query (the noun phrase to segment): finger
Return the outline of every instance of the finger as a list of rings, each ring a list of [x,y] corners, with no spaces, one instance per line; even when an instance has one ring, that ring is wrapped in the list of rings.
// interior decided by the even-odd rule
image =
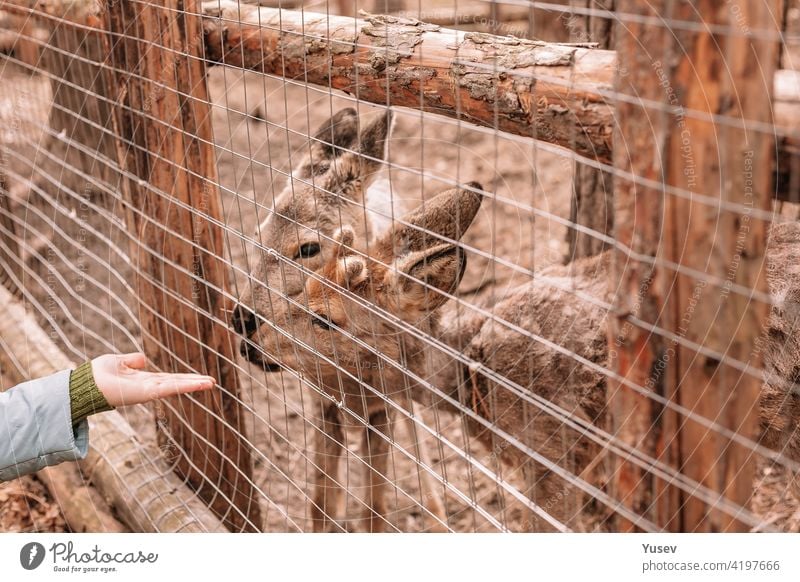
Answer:
[[[140,381],[149,381],[147,380],[158,381],[181,380],[206,382],[214,384],[216,381],[214,377],[192,373],[177,373],[155,372],[137,371],[136,375],[131,378]]]
[[[209,377],[195,376],[191,378],[181,378],[176,375],[169,375],[170,377],[153,378],[150,382],[153,388],[152,392],[159,398],[176,395],[189,393],[211,389],[215,384],[212,378]]]
[[[146,357],[144,353],[140,352],[130,353],[121,355],[119,360],[121,364],[130,368],[140,370],[145,368],[146,364]]]

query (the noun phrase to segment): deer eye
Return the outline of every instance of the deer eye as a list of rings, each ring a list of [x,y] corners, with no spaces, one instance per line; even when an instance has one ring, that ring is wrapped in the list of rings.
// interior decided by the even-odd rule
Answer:
[[[301,245],[294,259],[303,258],[310,258],[316,256],[320,251],[320,245],[317,243],[308,243]]]
[[[311,315],[312,319],[311,320],[312,325],[319,327],[325,330],[330,330],[332,322],[322,315],[312,312]]]

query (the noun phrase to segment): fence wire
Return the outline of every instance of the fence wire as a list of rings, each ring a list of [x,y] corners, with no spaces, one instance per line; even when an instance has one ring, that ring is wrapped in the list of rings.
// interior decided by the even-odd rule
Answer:
[[[222,410],[196,398],[190,413],[181,400],[123,411],[143,441],[154,442],[191,487],[210,488],[217,514],[244,529],[267,531],[696,531],[706,519],[734,530],[797,531],[800,527],[800,455],[796,259],[800,256],[798,130],[800,115],[800,4],[792,1],[728,2],[724,10],[665,0],[660,14],[617,0],[487,0],[250,2],[159,3],[131,0],[124,11],[113,3],[0,0],[0,177],[6,178],[0,225],[0,280],[19,297],[63,351],[77,360],[141,349],[168,355],[171,369],[209,372],[211,357],[239,380],[218,386],[229,404]],[[712,85],[699,65],[684,86],[675,63],[702,37],[736,79],[740,48],[775,55],[746,81],[771,99],[760,118],[747,86]],[[756,198],[737,195],[739,169],[728,164],[731,135],[755,142],[757,167],[748,167]],[[614,50],[634,34],[663,34],[663,46],[642,42],[640,60]],[[690,124],[691,173],[679,180],[680,124]],[[189,200],[219,199],[218,212],[179,196],[183,178],[203,192]],[[173,36],[193,17],[205,32],[176,45]],[[185,88],[177,62],[206,71]],[[198,150],[213,156],[211,177],[191,161]],[[203,230],[222,235],[222,248],[208,248]],[[190,330],[205,328],[223,339],[212,344]],[[251,491],[257,513],[241,505],[240,491]],[[704,124],[718,138],[714,151],[706,151]],[[119,47],[136,36],[136,50],[121,60]],[[234,467],[219,482],[214,458]],[[731,101],[716,109],[708,103],[727,90]],[[224,434],[215,440],[203,427],[217,422]],[[183,140],[185,151],[164,149],[167,140]],[[206,277],[218,262],[225,268],[221,280]],[[160,167],[174,174],[174,185],[156,177]],[[698,83],[707,101],[688,100]],[[171,118],[163,113],[171,99],[178,105]],[[212,139],[201,130],[209,115]],[[143,288],[161,291],[155,302]]]

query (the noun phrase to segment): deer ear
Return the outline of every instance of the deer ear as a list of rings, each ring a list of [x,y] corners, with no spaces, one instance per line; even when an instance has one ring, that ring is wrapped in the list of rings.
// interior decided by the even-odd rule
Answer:
[[[360,134],[359,154],[361,155],[362,165],[362,180],[366,174],[373,174],[378,171],[388,156],[388,146],[389,140],[394,124],[394,117],[391,110],[387,109],[383,114],[364,128]]]
[[[388,145],[393,125],[394,116],[388,108],[383,115],[370,123],[361,131],[357,148],[358,153],[345,153],[332,164],[328,183],[326,189],[347,199],[361,203],[368,188],[377,179],[379,172],[388,156]]]
[[[439,194],[408,214],[396,225],[376,241],[375,247],[377,256],[388,262],[393,258],[422,250],[449,241],[460,240],[476,217],[483,201],[482,186],[476,182],[470,182],[462,188],[455,188]]]
[[[387,276],[393,279],[391,287],[397,298],[399,315],[416,313],[417,318],[441,306],[458,287],[466,267],[466,257],[458,246],[450,244],[442,244],[434,246],[423,251],[413,252],[395,262],[396,270],[390,270]]]
[[[302,179],[309,179],[313,176],[321,176],[329,170],[333,160],[345,153],[345,150],[354,148],[358,140],[359,128],[359,121],[357,111],[352,108],[346,108],[339,111],[319,126],[312,136],[306,149],[307,153],[300,165],[293,172],[293,176]]]

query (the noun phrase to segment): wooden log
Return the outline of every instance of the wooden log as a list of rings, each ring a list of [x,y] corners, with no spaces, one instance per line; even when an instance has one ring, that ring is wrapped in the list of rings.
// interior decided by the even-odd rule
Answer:
[[[687,118],[681,131],[673,131],[667,153],[669,183],[745,208],[739,214],[712,209],[690,198],[667,196],[665,208],[665,228],[670,245],[662,250],[665,259],[751,290],[767,294],[765,259],[768,222],[751,216],[753,210],[770,211],[772,204],[772,175],[759,169],[773,167],[775,159],[774,137],[757,130],[715,124],[706,120]],[[706,21],[736,30],[775,30],[772,39],[731,34],[722,39],[709,31],[677,34],[681,58],[665,72],[685,107],[710,115],[716,114],[768,124],[773,123],[772,109],[763,105],[772,102],[773,79],[780,57],[780,36],[773,15],[780,14],[783,0],[738,3],[740,10],[719,10],[717,0],[700,0],[691,7],[681,3],[674,16],[680,20],[697,20],[700,13]],[[697,278],[681,273],[671,278],[667,304],[671,329],[685,339],[762,370],[761,356],[753,352],[768,316],[768,304],[727,289],[703,288],[697,301]],[[724,358],[720,362],[676,342],[676,357],[666,392],[675,392],[682,406],[752,440],[757,438],[760,380],[730,366]],[[682,472],[735,504],[747,508],[752,494],[756,455],[747,447],[687,417],[681,417],[678,436]],[[684,531],[703,532],[749,531],[749,526],[700,499],[684,494],[680,502],[680,526]],[[691,181],[692,166],[682,132],[687,131],[696,166],[696,183]],[[752,72],[757,68],[762,76],[754,79]],[[683,120],[675,115],[673,125]]]
[[[132,531],[116,518],[112,512],[111,507],[102,496],[95,486],[90,485],[88,479],[83,476],[77,464],[68,463],[63,464],[43,469],[37,473],[38,478],[43,482],[59,507],[67,523],[72,531],[78,533],[124,533]]]
[[[562,145],[593,158],[610,160],[611,107],[596,90],[613,90],[614,52],[444,29],[412,19],[389,16],[369,16],[360,19],[242,6],[227,2],[204,3],[205,57],[214,62],[256,70],[342,90],[362,100],[444,114],[477,124]]]
[[[664,339],[630,323],[626,316],[632,315],[649,322],[658,322],[664,300],[659,286],[653,285],[656,271],[647,264],[631,261],[621,251],[614,251],[608,285],[618,289],[614,307],[618,316],[609,319],[609,367],[622,377],[637,386],[643,386],[663,395],[663,376],[651,380],[651,372],[664,353]],[[642,105],[621,100],[617,103],[614,168],[651,180],[660,180],[663,161],[656,153],[665,150],[671,128],[663,115],[653,115]],[[675,449],[669,448],[660,454],[656,447],[659,435],[674,435],[674,418],[648,396],[637,393],[612,377],[608,382],[608,395],[612,434],[623,443],[674,467],[678,461],[669,456]],[[614,179],[614,216],[616,240],[633,251],[655,257],[659,249],[661,218],[663,214],[662,193],[656,189],[642,187],[629,180]],[[626,73],[620,76],[618,87],[621,92],[660,103],[665,102],[663,90],[654,77],[650,56],[637,48],[640,42],[647,46],[666,46],[669,29],[646,26],[632,20],[619,29],[616,40],[620,69]],[[665,525],[668,521],[666,515],[678,498],[671,487],[667,492],[651,473],[621,457],[615,457],[610,487],[612,496],[628,509],[658,525]],[[636,531],[633,523],[617,515],[612,530],[622,532]],[[635,0],[618,0],[618,10],[636,10],[634,14],[642,14],[645,8],[635,6]],[[659,503],[653,504],[658,495]]]
[[[116,87],[115,131],[119,166],[137,177],[122,181],[122,194],[127,203],[127,225],[132,235],[131,256],[136,267],[139,308],[145,351],[159,369],[170,371],[197,370],[217,378],[222,390],[172,398],[157,408],[159,436],[162,446],[171,451],[176,470],[232,531],[258,531],[261,527],[260,511],[252,476],[252,459],[235,367],[236,343],[226,322],[232,308],[222,229],[218,225],[223,222],[212,136],[210,103],[202,58],[202,28],[195,1],[166,0],[159,3],[109,2],[104,23],[113,40],[107,51],[113,77],[108,86]]]
[[[205,55],[210,64],[227,64],[341,90],[367,102],[419,109],[518,135],[530,137],[576,151],[591,160],[610,164],[614,118],[614,75],[617,65],[616,52],[446,29],[407,18],[371,16],[356,20],[344,17],[242,5],[231,0],[213,0],[202,5]],[[4,9],[29,16],[40,16],[55,26],[65,18],[101,32],[97,2],[86,0],[65,3],[60,0],[5,0]],[[780,200],[799,199],[800,194],[791,188],[800,137],[795,131],[789,139],[779,139],[779,163],[775,177],[775,197]],[[794,132],[794,122],[800,115],[800,105],[793,99],[784,105],[776,102],[776,125]],[[779,112],[788,109],[793,113],[785,117]]]
[[[620,127],[615,150],[615,166],[624,171],[720,200],[719,208],[620,179],[615,180],[616,238],[632,249],[727,282],[722,287],[707,285],[686,271],[641,263],[617,250],[610,282],[622,285],[610,338],[613,369],[645,390],[643,394],[616,382],[610,382],[612,431],[620,440],[719,494],[722,500],[712,502],[678,489],[667,481],[623,458],[617,458],[612,485],[615,497],[624,505],[669,530],[696,532],[746,531],[749,526],[720,508],[723,501],[747,510],[752,492],[755,457],[750,449],[695,418],[711,420],[738,435],[756,439],[760,380],[728,364],[727,357],[761,369],[760,357],[753,352],[767,315],[767,304],[731,291],[728,283],[767,294],[764,267],[767,223],[751,214],[770,209],[772,173],[757,169],[773,167],[774,138],[753,129],[714,124],[713,120],[653,112],[651,107],[619,102],[616,115]],[[766,124],[772,123],[770,103],[772,86],[763,86],[751,76],[755,67],[771,80],[778,61],[778,30],[774,41],[745,35],[716,36],[707,30],[678,31],[631,22],[617,30],[621,91],[664,104]],[[700,18],[719,26],[763,31],[775,26],[771,15],[779,12],[781,0],[739,4],[740,11],[718,10],[715,0],[676,5],[673,13],[667,0],[644,5],[634,0],[619,0],[619,11],[650,16],[669,14],[677,20],[691,22]],[[658,46],[675,59],[652,62],[641,46]],[[673,333],[669,339],[629,320],[629,314]],[[689,410],[686,414],[664,408],[655,398],[662,397]],[[688,341],[726,356],[721,361],[697,352]],[[723,204],[737,204],[743,209],[737,213],[723,210]],[[617,530],[633,529],[631,524],[621,519]]]
[[[0,150],[0,285],[18,296],[22,292],[15,282],[22,281],[22,266],[19,260],[21,256],[16,232],[15,223],[12,218],[12,206],[6,177],[3,170],[6,166],[5,154]]]
[[[371,16],[356,20],[313,13],[240,6],[227,0],[204,2],[205,57],[215,62],[245,68],[341,90],[364,101],[419,109],[563,146],[593,160],[610,163],[614,122],[613,91],[617,59],[616,52],[450,30],[408,19],[389,16]],[[793,168],[800,136],[796,131],[790,138],[779,139],[780,154],[774,180],[776,198],[782,201],[800,197],[787,177]],[[800,106],[792,100],[781,107],[776,102],[776,125],[793,131]],[[782,112],[788,109],[794,113],[784,116]],[[493,71],[495,64],[502,72]]]
[[[38,474],[61,505],[71,528],[76,531],[123,531],[127,529],[140,532],[226,532],[223,525],[171,470],[156,447],[143,445],[130,426],[116,410],[89,417],[90,432],[89,455],[80,464],[84,474],[76,474],[75,465],[68,463],[46,469]],[[20,381],[45,376],[64,369],[72,369],[77,366],[54,343],[47,334],[8,291],[0,286],[0,337],[9,351],[0,350],[0,361],[6,374],[15,374]],[[90,481],[97,489],[89,486]]]

